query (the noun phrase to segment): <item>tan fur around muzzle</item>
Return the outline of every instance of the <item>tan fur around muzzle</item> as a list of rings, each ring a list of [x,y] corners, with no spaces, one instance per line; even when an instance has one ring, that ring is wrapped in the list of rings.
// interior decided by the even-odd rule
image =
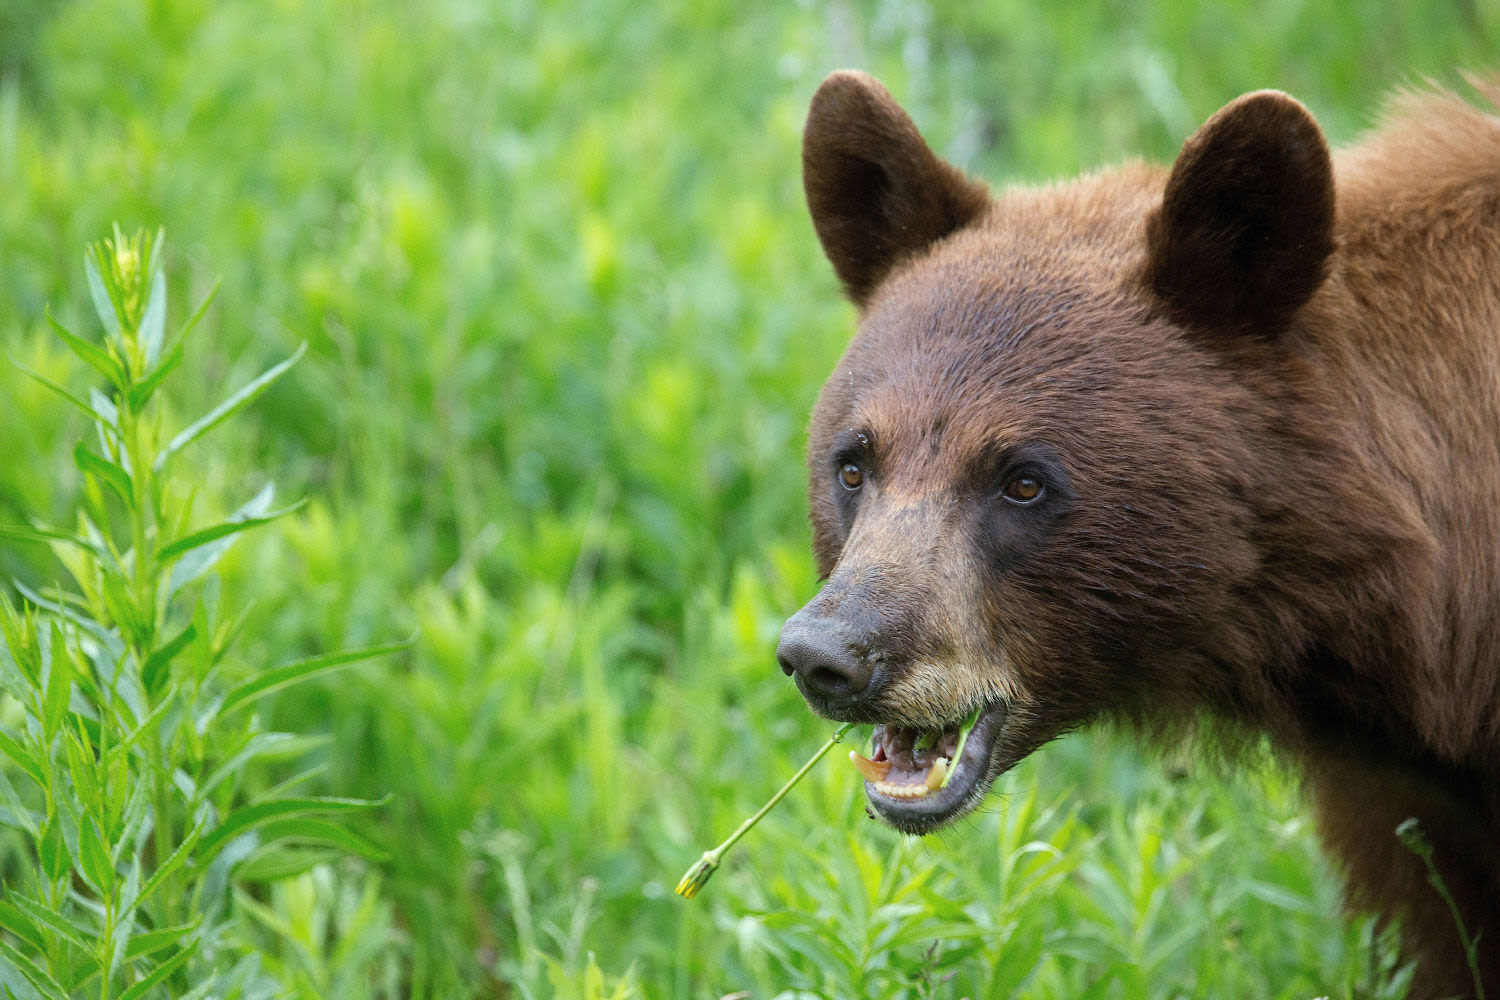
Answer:
[[[861,500],[861,509],[827,584],[804,612],[838,621],[868,647],[868,655],[880,660],[884,669],[877,702],[887,722],[920,728],[940,728],[952,724],[980,705],[1015,701],[1020,695],[1005,652],[990,637],[976,632],[975,623],[987,620],[978,607],[983,591],[980,573],[964,529],[958,500],[948,490],[918,494],[875,489]]]

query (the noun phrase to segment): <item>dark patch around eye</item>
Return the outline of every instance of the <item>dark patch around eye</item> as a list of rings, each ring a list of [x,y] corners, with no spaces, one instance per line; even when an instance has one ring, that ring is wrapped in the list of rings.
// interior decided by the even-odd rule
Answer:
[[[859,506],[860,495],[868,486],[873,475],[875,458],[873,451],[872,436],[866,431],[855,428],[844,431],[834,438],[829,465],[829,476],[834,504],[842,523],[843,533],[847,535]]]
[[[1057,451],[1043,442],[1030,442],[996,449],[976,464],[970,487],[974,500],[972,530],[984,564],[998,572],[1009,572],[1022,568],[1046,548],[1059,524],[1073,505],[1074,496],[1071,481]]]

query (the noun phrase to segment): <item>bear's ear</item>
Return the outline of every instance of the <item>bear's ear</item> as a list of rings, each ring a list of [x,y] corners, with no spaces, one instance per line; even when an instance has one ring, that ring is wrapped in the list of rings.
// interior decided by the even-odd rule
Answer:
[[[1170,174],[1160,209],[1148,220],[1148,283],[1175,321],[1197,328],[1250,330],[1269,335],[1281,330],[1324,281],[1332,252],[1335,196],[1329,151],[1318,125],[1304,106],[1281,92],[1263,91],[1242,96],[1219,111],[1186,142]]]
[[[879,82],[859,71],[838,71],[829,76],[814,95],[805,128],[802,160],[804,187],[814,226],[826,253],[851,300],[862,309],[874,289],[895,264],[970,222],[983,210],[988,198],[985,188],[936,156],[925,143],[911,120]]]

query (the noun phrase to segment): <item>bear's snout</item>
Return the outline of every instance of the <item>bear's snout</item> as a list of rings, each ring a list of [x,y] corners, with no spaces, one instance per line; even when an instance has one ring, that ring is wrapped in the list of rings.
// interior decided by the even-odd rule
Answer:
[[[786,675],[795,677],[800,690],[808,701],[825,712],[849,707],[857,703],[870,686],[875,669],[864,644],[853,639],[841,621],[812,614],[805,608],[785,623],[777,648],[777,660]]]

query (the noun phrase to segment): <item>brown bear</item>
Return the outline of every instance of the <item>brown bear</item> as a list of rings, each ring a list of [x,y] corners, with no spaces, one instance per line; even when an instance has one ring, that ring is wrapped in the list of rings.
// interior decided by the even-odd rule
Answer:
[[[973,808],[996,777],[1053,737],[1105,716],[1150,733],[1267,734],[1306,777],[1323,840],[1347,874],[1351,904],[1402,919],[1421,997],[1474,994],[1455,920],[1394,828],[1415,816],[1477,945],[1484,982],[1500,991],[1500,121],[1448,93],[1406,96],[1364,141],[1332,154],[1310,112],[1282,92],[1255,92],[1228,104],[1189,139],[1170,170],[1133,164],[1055,186],[991,193],[930,151],[909,117],[872,77],[839,71],[814,96],[804,135],[803,182],[816,233],[860,319],[857,333],[813,409],[809,448],[812,542],[826,585],[784,626],[777,659],[819,715],[876,726],[865,788],[872,812],[904,832],[929,832]],[[1500,86],[1476,83],[1492,103]]]

